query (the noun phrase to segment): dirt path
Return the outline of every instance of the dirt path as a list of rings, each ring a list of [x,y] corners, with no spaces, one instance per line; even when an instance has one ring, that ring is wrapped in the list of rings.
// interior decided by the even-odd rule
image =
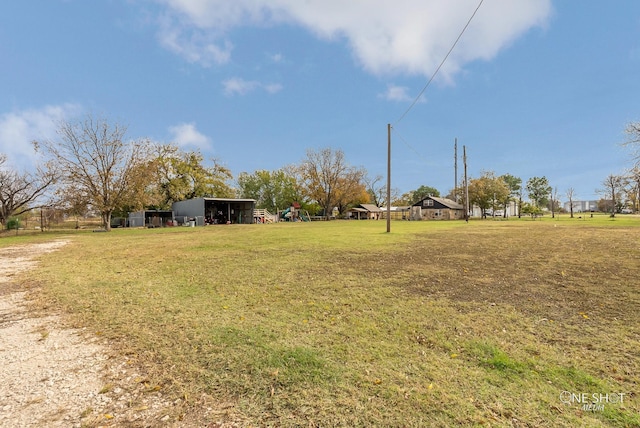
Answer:
[[[178,419],[180,400],[171,402],[159,392],[149,391],[143,376],[123,358],[111,357],[106,347],[96,338],[92,339],[85,331],[65,327],[62,318],[55,314],[41,314],[28,307],[24,288],[13,279],[19,272],[34,268],[38,255],[53,251],[68,243],[62,239],[55,242],[0,248],[0,427],[76,427],[121,426],[130,427],[183,426],[198,426]]]

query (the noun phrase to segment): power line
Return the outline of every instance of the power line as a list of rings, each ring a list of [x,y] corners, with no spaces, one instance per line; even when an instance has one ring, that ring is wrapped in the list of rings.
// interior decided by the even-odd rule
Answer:
[[[444,58],[421,91],[409,107],[400,117],[396,122],[396,124],[400,122],[409,112],[415,105],[429,86],[436,76],[452,52],[477,13],[482,4],[484,0],[480,0],[478,5],[464,27],[449,50]]]
[[[395,135],[401,140],[404,145],[416,154],[416,155],[427,163],[428,159],[425,157],[412,146],[404,139],[402,135],[398,133],[397,129],[393,128],[395,132]]]

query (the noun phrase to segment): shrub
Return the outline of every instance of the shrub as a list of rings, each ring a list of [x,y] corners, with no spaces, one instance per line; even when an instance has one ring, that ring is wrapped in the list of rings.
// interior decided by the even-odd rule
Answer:
[[[10,230],[14,229],[16,230],[20,228],[21,227],[19,219],[14,217],[15,218],[10,218],[7,222],[7,229]]]

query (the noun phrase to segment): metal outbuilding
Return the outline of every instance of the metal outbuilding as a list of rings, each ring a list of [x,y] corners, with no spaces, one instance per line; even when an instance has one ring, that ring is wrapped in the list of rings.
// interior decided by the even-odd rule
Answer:
[[[193,221],[199,226],[207,224],[249,224],[253,223],[253,214],[255,207],[256,201],[252,199],[219,198],[207,197],[201,197],[173,203],[172,208],[176,219],[182,224]]]
[[[128,227],[162,227],[172,225],[174,220],[173,211],[163,210],[144,210],[130,213],[128,217]]]

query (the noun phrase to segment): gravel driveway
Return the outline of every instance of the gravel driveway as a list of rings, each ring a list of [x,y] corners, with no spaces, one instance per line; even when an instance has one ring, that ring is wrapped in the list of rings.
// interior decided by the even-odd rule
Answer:
[[[129,427],[192,426],[185,421],[176,421],[180,400],[171,402],[159,392],[149,392],[145,386],[145,378],[126,359],[112,356],[98,338],[83,331],[66,327],[58,314],[42,314],[27,305],[27,293],[16,275],[35,266],[39,255],[47,252],[54,251],[68,243],[64,239],[52,242],[0,248],[0,427],[72,427],[125,426]]]

